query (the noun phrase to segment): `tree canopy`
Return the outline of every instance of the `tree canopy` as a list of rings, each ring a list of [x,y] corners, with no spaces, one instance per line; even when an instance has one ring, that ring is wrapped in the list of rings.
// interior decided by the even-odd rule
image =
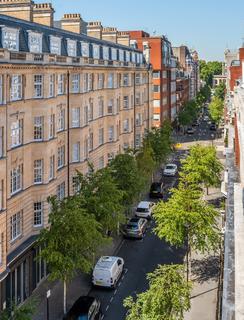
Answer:
[[[212,87],[213,83],[213,75],[218,75],[222,74],[222,62],[216,61],[211,61],[207,62],[203,60],[200,60],[200,76],[202,80],[206,82],[207,85]]]
[[[186,282],[184,272],[183,266],[179,265],[161,265],[152,273],[148,274],[147,278],[149,281],[149,288],[146,292],[138,294],[135,300],[131,297],[125,298],[124,305],[128,310],[126,320],[184,320],[184,312],[190,310],[190,300],[191,284]]]

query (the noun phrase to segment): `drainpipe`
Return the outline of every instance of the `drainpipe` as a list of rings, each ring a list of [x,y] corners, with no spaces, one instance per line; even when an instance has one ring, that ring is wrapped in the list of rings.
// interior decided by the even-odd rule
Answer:
[[[68,193],[68,198],[70,195],[70,73],[68,70],[67,75],[67,181],[68,185],[67,189]]]

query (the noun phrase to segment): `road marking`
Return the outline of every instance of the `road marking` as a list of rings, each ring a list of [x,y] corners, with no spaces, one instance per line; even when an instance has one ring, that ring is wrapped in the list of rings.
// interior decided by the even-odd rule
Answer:
[[[121,283],[120,281],[118,285],[120,288]]]
[[[117,288],[114,292],[114,294],[115,296],[117,292]]]
[[[110,303],[112,303],[112,302],[114,298],[115,297],[111,297],[110,299]]]
[[[109,307],[109,305],[107,305],[106,309],[106,313],[108,311]]]
[[[101,318],[101,320],[105,319],[104,318],[104,313]]]

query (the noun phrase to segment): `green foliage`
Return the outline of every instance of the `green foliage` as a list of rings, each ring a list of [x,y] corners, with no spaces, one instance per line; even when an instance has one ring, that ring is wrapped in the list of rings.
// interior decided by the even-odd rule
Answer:
[[[217,97],[214,97],[209,105],[209,110],[211,118],[218,124],[223,116],[224,112],[224,103],[222,99],[216,96]]]
[[[200,186],[200,184],[204,184],[205,187],[211,187],[209,186],[217,187],[220,185],[221,179],[221,174],[223,167],[217,156],[215,147],[211,146],[203,146],[198,144],[191,147],[189,156],[184,160],[182,160],[182,168],[180,174],[180,180],[196,186]]]
[[[222,83],[215,88],[214,96],[222,100],[223,101],[224,101],[226,89],[226,85],[223,83]]]
[[[123,203],[127,206],[131,205],[138,196],[143,187],[144,182],[143,178],[140,173],[135,156],[129,153],[119,154],[111,161],[110,166],[111,173],[118,187],[123,193]]]
[[[219,242],[220,238],[219,231],[217,224],[217,219],[219,215],[219,212],[202,200],[202,194],[200,190],[195,188],[194,185],[190,185],[181,181],[179,185],[178,189],[172,189],[172,197],[166,202],[159,202],[154,209],[154,215],[156,222],[155,232],[160,239],[164,239],[172,245],[179,247],[184,245],[188,234],[189,246],[194,250],[203,253],[212,250],[217,250],[219,246]]]
[[[49,215],[49,223],[50,227],[42,230],[39,237],[38,244],[42,247],[41,256],[47,263],[50,273],[50,280],[62,279],[65,282],[70,279],[75,275],[76,271],[89,272],[92,268],[94,256],[99,248],[105,243],[105,240],[101,233],[101,225],[95,220],[94,215],[89,214],[87,211],[79,206],[79,202],[74,197],[65,199],[61,202],[57,201],[56,197],[51,197],[49,201],[51,205],[51,211]]]
[[[124,221],[123,209],[122,202],[123,196],[123,192],[119,188],[115,180],[109,167],[94,172],[92,165],[88,174],[84,175],[78,172],[80,190],[77,195],[77,199],[80,205],[89,215],[93,215],[102,227],[103,232],[116,230],[119,223]]]
[[[213,75],[218,75],[222,74],[222,62],[214,61],[207,62],[202,60],[200,60],[200,76],[202,80],[206,82],[207,85],[212,87],[213,81]]]
[[[3,320],[32,320],[34,314],[36,309],[36,301],[32,300],[28,302],[23,305],[18,307],[17,305],[13,304],[12,307],[6,309],[0,313],[0,319]]]
[[[190,310],[190,300],[191,284],[187,283],[185,279],[184,270],[183,266],[177,265],[164,265],[159,267],[152,273],[148,274],[149,285],[149,289],[145,292],[137,295],[135,302],[132,297],[129,297],[124,300],[124,305],[128,310],[126,320],[184,320],[184,312]]]
[[[198,114],[199,107],[198,103],[194,100],[193,100],[186,102],[183,107],[179,113],[179,123],[180,125],[185,126],[189,125],[197,116],[197,112]],[[199,101],[201,98],[201,102],[203,100],[203,99],[204,98],[199,96]],[[199,103],[200,105],[200,102]]]
[[[156,166],[156,164],[154,160],[153,150],[149,143],[148,143],[145,141],[142,148],[139,151],[136,155],[136,159],[137,163],[140,173],[141,176],[145,178],[145,183],[148,182],[149,178],[151,177],[152,173]]]

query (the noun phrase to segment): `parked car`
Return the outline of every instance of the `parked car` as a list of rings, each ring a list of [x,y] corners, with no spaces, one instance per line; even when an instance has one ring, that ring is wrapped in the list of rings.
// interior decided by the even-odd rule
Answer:
[[[199,126],[199,120],[195,120],[192,124],[192,126]]]
[[[194,134],[194,129],[192,127],[188,127],[186,131],[188,135],[189,134]]]
[[[87,296],[80,296],[75,302],[67,314],[63,319],[64,320],[82,320],[80,319],[89,320],[102,320],[101,304],[99,300],[93,297]]]
[[[203,118],[204,121],[208,121],[209,120],[209,116],[207,115],[206,114]]]
[[[123,271],[124,265],[124,261],[122,258],[114,256],[102,256],[98,261],[93,270],[92,283],[96,286],[115,288],[115,287],[119,280]]]
[[[141,201],[138,205],[135,212],[136,217],[139,217],[149,219],[152,217],[152,211],[154,205],[156,205],[152,202],[148,201]]]
[[[217,128],[216,124],[211,124],[210,127],[211,132],[212,131],[216,131],[217,129]]]
[[[176,164],[169,163],[171,164],[167,164],[164,169],[163,171],[163,175],[166,176],[175,176],[177,172],[178,169]]]
[[[150,192],[149,194],[150,198],[163,198],[163,183],[157,182],[155,182],[151,184]]]
[[[138,217],[133,217],[135,218],[131,218],[125,227],[124,232],[124,236],[130,238],[142,239],[146,231],[148,222],[146,219]]]

